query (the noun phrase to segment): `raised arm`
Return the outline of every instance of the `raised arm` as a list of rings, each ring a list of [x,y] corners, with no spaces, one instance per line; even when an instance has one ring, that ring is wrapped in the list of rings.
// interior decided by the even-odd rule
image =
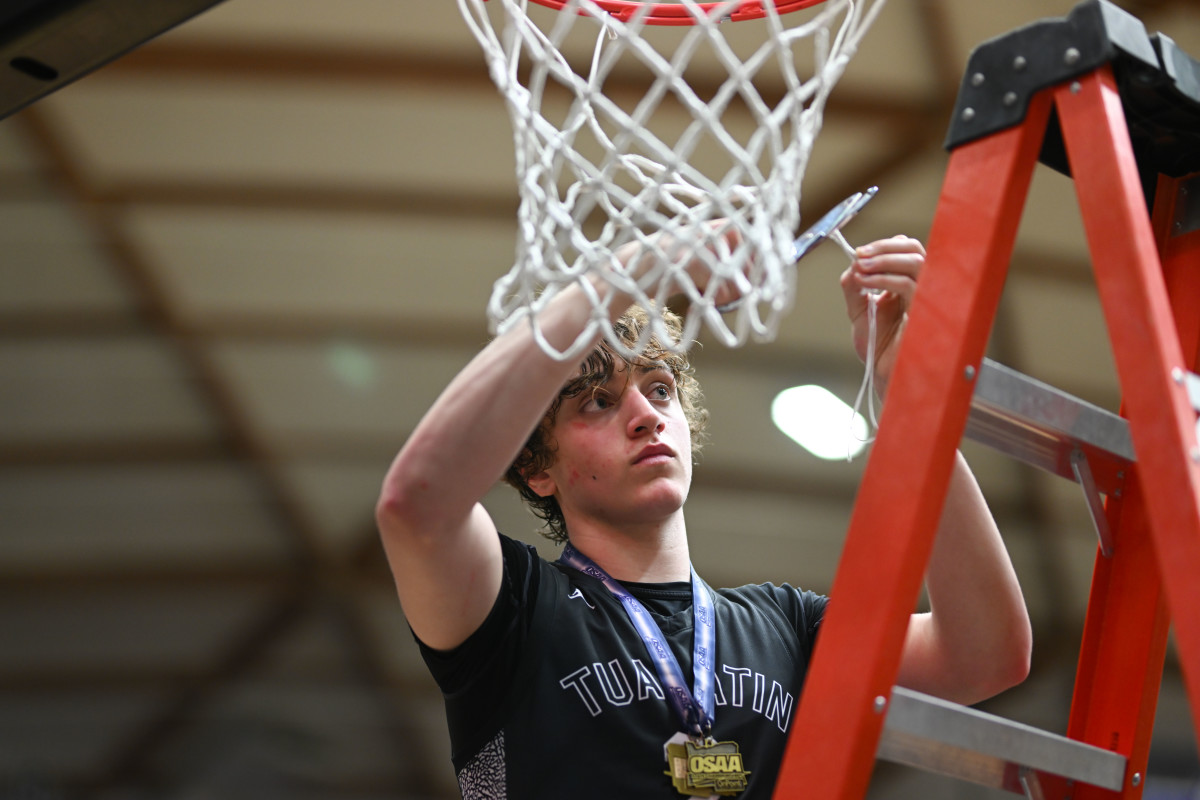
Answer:
[[[965,704],[979,702],[1022,681],[1028,672],[1033,639],[1021,589],[994,519],[961,452],[956,459],[941,519],[925,578],[930,612],[913,614],[906,636],[898,680],[901,685]],[[877,307],[876,384],[884,393],[924,257],[924,249],[917,241],[901,235],[859,248],[859,260],[842,275],[842,285],[853,326],[855,347],[861,358],[866,353],[868,300],[862,289],[884,290]]]
[[[447,386],[396,456],[386,476],[376,510],[377,523],[406,618],[418,637],[429,646],[446,650],[463,642],[484,621],[499,591],[502,575],[500,544],[493,521],[479,502],[508,468],[562,386],[579,364],[552,360],[537,346],[527,326],[519,325],[484,348]],[[562,292],[539,318],[545,336],[553,344],[564,348],[581,332],[591,312],[590,302],[576,286]]]

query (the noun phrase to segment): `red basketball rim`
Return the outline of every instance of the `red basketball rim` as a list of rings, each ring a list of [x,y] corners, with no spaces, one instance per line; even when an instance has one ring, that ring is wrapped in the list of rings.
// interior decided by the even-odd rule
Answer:
[[[694,15],[685,5],[675,3],[638,2],[634,0],[592,0],[596,5],[620,20],[626,21],[644,6],[650,7],[644,18],[645,24],[666,25],[690,25],[695,23]],[[727,17],[736,21],[764,18],[767,14],[764,5],[772,0],[743,0]],[[776,0],[773,4],[780,15],[821,4],[825,0]],[[570,0],[532,0],[536,3],[557,10],[563,9]],[[702,2],[695,4],[706,13],[723,4],[718,2]]]

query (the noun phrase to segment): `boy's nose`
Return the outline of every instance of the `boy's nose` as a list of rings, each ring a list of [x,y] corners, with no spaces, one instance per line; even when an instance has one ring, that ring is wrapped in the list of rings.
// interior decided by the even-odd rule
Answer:
[[[645,397],[637,392],[630,392],[627,396],[626,401],[629,405],[630,410],[628,427],[631,435],[643,434],[649,431],[661,432],[665,427],[665,421],[659,410]]]

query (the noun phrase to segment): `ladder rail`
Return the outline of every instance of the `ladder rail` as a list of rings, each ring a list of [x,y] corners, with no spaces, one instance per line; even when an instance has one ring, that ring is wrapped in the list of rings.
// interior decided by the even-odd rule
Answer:
[[[1194,578],[1200,571],[1200,465],[1193,457],[1197,450],[1196,415],[1184,387],[1174,376],[1192,366],[1182,349],[1155,236],[1142,196],[1141,180],[1124,125],[1124,112],[1111,70],[1105,67],[1056,92],[1056,107],[1074,172],[1075,186],[1124,399],[1124,409],[1139,458],[1140,488],[1144,496],[1146,525],[1167,601],[1175,620],[1175,637],[1191,702],[1194,729],[1200,731],[1200,605],[1200,584]],[[1164,642],[1147,645],[1162,669],[1158,650],[1166,647]],[[1144,716],[1153,719],[1153,705],[1143,696]],[[1147,748],[1150,732],[1146,729],[1138,746]],[[1133,736],[1132,719],[1124,723],[1126,736]]]

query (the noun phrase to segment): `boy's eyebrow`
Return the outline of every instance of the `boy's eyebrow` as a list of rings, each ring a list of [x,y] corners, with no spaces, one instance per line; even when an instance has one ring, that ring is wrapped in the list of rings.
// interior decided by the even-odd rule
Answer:
[[[644,362],[637,365],[636,370],[638,374],[646,374],[660,371],[673,372],[669,366],[665,361],[658,360],[650,362]]]

